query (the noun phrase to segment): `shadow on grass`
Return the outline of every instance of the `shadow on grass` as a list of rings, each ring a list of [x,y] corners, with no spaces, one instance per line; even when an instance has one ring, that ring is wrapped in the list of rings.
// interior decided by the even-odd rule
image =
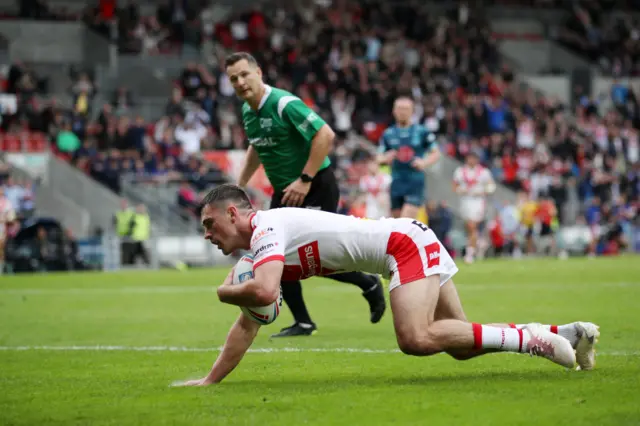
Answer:
[[[332,389],[337,388],[405,386],[427,386],[433,384],[456,387],[462,384],[472,384],[476,382],[490,382],[492,386],[498,386],[502,383],[526,383],[561,381],[575,378],[579,373],[564,370],[560,368],[556,370],[527,371],[514,373],[513,371],[488,371],[448,372],[444,375],[437,372],[426,372],[410,376],[393,377],[383,376],[355,376],[351,375],[339,377],[326,377],[318,378],[312,377],[302,378],[278,378],[255,380],[231,379],[220,386],[240,391],[244,388],[255,391],[256,388],[276,388],[284,390],[288,388],[294,389],[307,388],[317,391],[323,388]]]

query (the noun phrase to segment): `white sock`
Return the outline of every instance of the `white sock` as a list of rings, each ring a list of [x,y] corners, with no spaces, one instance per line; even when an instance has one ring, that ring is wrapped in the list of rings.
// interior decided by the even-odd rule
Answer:
[[[474,342],[474,346],[477,350],[481,348],[488,349],[495,349],[512,352],[526,353],[527,344],[529,339],[529,334],[517,328],[502,328],[494,327],[473,323]]]
[[[575,327],[573,323],[569,324],[561,325],[542,325],[543,328],[553,333],[561,336],[568,340],[574,349],[578,342],[579,338],[576,332]],[[515,328],[521,329],[526,325],[524,324],[515,324]],[[513,328],[514,325],[510,324]]]

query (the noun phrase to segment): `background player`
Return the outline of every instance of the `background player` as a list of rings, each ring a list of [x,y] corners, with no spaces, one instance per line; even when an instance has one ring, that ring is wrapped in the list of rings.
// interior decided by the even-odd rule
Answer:
[[[471,153],[467,155],[464,165],[458,167],[454,173],[453,186],[455,192],[461,196],[461,210],[467,231],[468,241],[465,253],[465,262],[472,263],[478,248],[479,228],[482,223],[485,219],[486,211],[486,198],[488,194],[492,194],[495,190],[496,186],[490,171],[481,165],[477,154]]]
[[[518,326],[505,324],[483,325],[467,322],[452,278],[459,269],[430,229],[416,220],[400,219],[363,220],[353,217],[306,209],[276,209],[255,213],[246,192],[234,185],[220,185],[204,197],[201,217],[206,239],[228,255],[238,249],[251,250],[254,256],[254,278],[242,283],[232,285],[231,272],[217,291],[220,301],[240,306],[265,306],[278,299],[281,276],[302,279],[314,274],[321,275],[341,270],[366,270],[390,277],[390,298],[397,343],[405,354],[425,356],[445,352],[460,360],[496,351],[518,352],[541,356],[566,367],[572,367],[577,359],[582,369],[594,368],[594,344],[598,332],[597,327],[589,323],[573,323],[558,327],[533,324]],[[223,349],[208,375],[203,379],[186,382],[185,385],[203,385],[220,382],[236,367],[254,340],[260,326],[241,314],[230,331]],[[265,235],[257,242],[253,235]],[[308,263],[309,257],[314,259],[313,266]]]
[[[388,217],[389,213],[389,204],[387,195],[391,184],[391,177],[386,173],[382,172],[376,158],[371,158],[367,164],[367,174],[361,177],[359,184],[360,191],[366,194],[366,208],[365,217],[372,219],[377,219],[383,217]]]
[[[392,182],[390,192],[391,210],[393,217],[405,217],[416,218],[419,210],[424,204],[425,180],[424,171],[439,160],[440,154],[436,141],[435,135],[421,125],[411,123],[412,116],[414,111],[414,103],[412,99],[407,97],[400,97],[394,101],[393,112],[395,124],[386,129],[380,140],[378,161],[382,164],[391,164]]]
[[[10,225],[16,218],[14,207],[7,196],[5,196],[4,188],[0,185],[0,276],[4,271],[5,247],[8,238]]]
[[[340,196],[337,181],[330,167],[329,153],[333,147],[334,132],[323,120],[297,97],[286,91],[266,85],[262,79],[262,72],[253,56],[244,52],[231,54],[225,61],[226,71],[237,95],[245,101],[242,107],[242,116],[246,133],[250,144],[239,180],[239,185],[245,187],[261,163],[274,191],[270,207],[275,208],[283,206],[302,207],[333,212],[337,211]],[[283,298],[291,310],[295,320],[293,324],[272,337],[311,335],[317,328],[311,318],[305,305],[299,280],[294,280],[283,285]],[[378,323],[386,308],[382,284],[377,276],[354,272],[333,275],[329,278],[359,286],[369,304],[371,322]]]

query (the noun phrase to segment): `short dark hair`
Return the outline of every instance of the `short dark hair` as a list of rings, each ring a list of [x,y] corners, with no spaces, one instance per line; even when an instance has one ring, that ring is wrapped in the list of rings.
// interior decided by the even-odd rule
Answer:
[[[234,184],[222,184],[209,191],[203,199],[200,206],[202,208],[208,205],[216,205],[218,206],[224,203],[231,202],[236,205],[240,209],[252,209],[253,207],[248,195],[244,189]]]
[[[235,52],[226,57],[225,62],[225,68],[233,65],[242,60],[245,60],[250,64],[248,65],[259,66],[257,61],[254,56],[247,52]]]

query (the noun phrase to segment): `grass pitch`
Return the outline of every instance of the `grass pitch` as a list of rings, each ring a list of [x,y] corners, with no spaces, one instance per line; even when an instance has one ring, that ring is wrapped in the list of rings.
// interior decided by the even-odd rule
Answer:
[[[226,276],[226,269],[62,275],[0,276],[0,425],[250,425],[267,424],[300,425],[532,425],[565,423],[575,425],[640,425],[640,262],[638,256],[606,259],[487,261],[462,268],[455,278],[468,318],[480,322],[540,322],[560,324],[577,320],[595,321],[602,327],[597,369],[590,372],[567,371],[543,359],[523,355],[495,354],[460,363],[442,355],[425,358],[410,357],[397,352],[390,311],[379,325],[369,325],[367,305],[355,287],[323,279],[311,279],[302,284],[306,299],[320,332],[312,337],[270,341],[269,335],[292,322],[287,308],[276,322],[260,331],[253,350],[223,384],[205,388],[170,388],[173,381],[205,376],[239,310],[218,302],[213,288]]]

